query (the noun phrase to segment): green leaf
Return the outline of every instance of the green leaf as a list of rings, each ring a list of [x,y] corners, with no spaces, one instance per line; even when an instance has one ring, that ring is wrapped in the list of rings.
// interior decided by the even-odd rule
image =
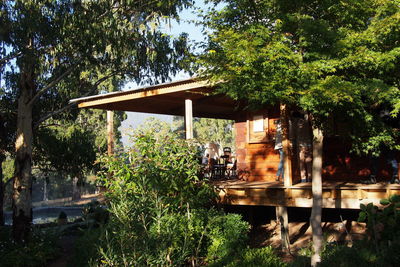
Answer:
[[[360,222],[364,222],[365,221],[367,217],[367,213],[362,211],[363,212],[360,212],[359,216],[357,221]]]
[[[391,201],[389,202],[395,203],[399,203],[400,201],[400,195],[392,195],[393,196],[390,196],[389,200]]]
[[[384,199],[380,200],[380,202],[381,205],[386,205],[390,204],[390,201],[387,199]]]

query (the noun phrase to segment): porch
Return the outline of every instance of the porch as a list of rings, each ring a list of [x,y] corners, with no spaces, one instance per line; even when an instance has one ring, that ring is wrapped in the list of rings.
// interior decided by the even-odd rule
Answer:
[[[283,182],[254,181],[232,180],[226,180],[224,181],[213,181],[212,183],[216,188],[219,194],[219,203],[227,205],[271,206],[296,207],[308,208],[312,206],[312,193],[311,182],[295,184],[291,186],[284,186]],[[400,194],[400,185],[396,184],[389,184],[385,182],[380,182],[376,184],[367,185],[359,183],[330,181],[325,181],[323,184],[323,208],[350,209],[359,209],[360,204],[364,204],[373,203],[379,206],[379,201],[394,194]]]
[[[110,110],[119,110],[185,116],[186,139],[193,138],[193,117],[228,119],[235,120],[237,173],[245,173],[246,178],[242,180],[215,181],[213,182],[219,192],[220,202],[229,205],[258,205],[282,207],[312,207],[312,194],[311,183],[299,183],[300,175],[296,156],[298,152],[292,151],[289,138],[288,113],[284,106],[272,107],[268,109],[251,112],[247,111],[244,103],[239,103],[224,95],[215,94],[215,88],[205,82],[194,79],[185,80],[146,87],[135,90],[111,93],[71,100],[81,108],[92,108]],[[400,185],[392,185],[385,182],[369,185],[361,184],[360,181],[369,175],[365,159],[352,159],[347,153],[347,149],[345,145],[336,140],[332,140],[324,148],[325,169],[322,195],[324,208],[337,208],[358,209],[361,203],[370,203],[379,204],[380,200],[394,194],[400,194]],[[280,159],[274,148],[276,132],[276,121],[282,118],[284,161],[284,182],[275,182],[276,172]],[[383,169],[382,177],[389,181],[388,172]]]

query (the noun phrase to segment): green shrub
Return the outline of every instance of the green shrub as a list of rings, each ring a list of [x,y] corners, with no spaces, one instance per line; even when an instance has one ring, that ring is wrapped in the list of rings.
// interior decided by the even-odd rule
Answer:
[[[287,265],[274,253],[273,248],[269,246],[269,247],[260,248],[252,249],[247,249],[243,250],[239,257],[234,257],[236,258],[225,266],[227,267],[283,267]]]
[[[74,256],[69,259],[67,266],[74,266],[78,267],[83,266],[97,266],[97,259],[100,258],[97,246],[99,246],[103,229],[100,227],[97,228],[91,228],[82,230],[82,235],[78,238],[76,240],[74,244]]]
[[[106,158],[102,161],[105,164],[104,183],[107,188],[109,193],[107,196],[111,199],[115,199],[129,197],[151,193],[163,198],[163,203],[174,209],[180,208],[186,209],[187,202],[191,208],[202,207],[216,197],[216,195],[212,187],[199,180],[199,173],[201,168],[198,159],[198,152],[196,144],[180,139],[175,134],[169,134],[161,138],[155,138],[151,133],[143,134],[133,135],[133,146],[128,152],[119,154],[116,158]],[[113,179],[107,179],[111,173]]]
[[[367,205],[360,205],[361,211],[359,215],[359,221],[366,222],[368,237],[364,240],[354,242],[353,247],[334,245],[330,245],[325,248],[322,257],[322,262],[321,266],[341,266],[345,267],[349,266],[398,266],[400,261],[400,210],[400,196],[395,195],[387,199],[380,200],[384,208],[380,209],[371,203]]]
[[[210,218],[210,222],[208,226],[209,232],[207,236],[209,237],[209,243],[207,253],[207,260],[211,262],[215,261],[220,263],[229,261],[236,255],[240,253],[245,248],[247,239],[247,234],[249,227],[247,223],[242,220],[241,216],[234,214],[230,214],[226,215],[222,214]]]
[[[381,245],[386,246],[389,241],[393,240],[393,238],[400,234],[400,195],[393,195],[388,199],[383,199],[379,202],[384,206],[382,210],[370,203],[366,205],[361,204],[360,207],[361,211],[359,215],[359,221],[366,222],[368,232],[370,236],[370,239],[374,241],[377,245],[377,246]]]
[[[325,248],[322,254],[322,261],[321,266],[338,266],[342,267],[359,266],[367,266],[375,263],[377,259],[376,254],[371,251],[367,244],[359,242],[353,245],[353,247],[349,247],[345,245],[337,245],[333,244],[325,247]]]
[[[31,239],[29,242],[20,244],[13,242],[11,236],[11,227],[0,227],[0,266],[25,267],[44,266],[48,260],[55,258],[59,251],[57,244],[58,237],[57,237],[56,233],[45,229],[33,229]]]
[[[187,208],[186,212],[178,212],[163,205],[161,199],[156,199],[156,203],[150,201],[149,197],[144,197],[137,201],[122,201],[110,203],[111,219],[107,226],[100,249],[101,258],[100,262],[107,265],[158,266],[179,266],[191,262],[199,263],[206,262],[226,261],[230,257],[244,248],[247,234],[249,227],[247,223],[241,220],[240,216],[232,214],[227,215],[213,209],[193,209]]]
[[[107,158],[103,160],[104,166],[104,183],[108,189],[107,195],[110,218],[100,236],[97,257],[95,264],[105,266],[165,266],[202,265],[206,263],[226,262],[231,257],[244,249],[249,225],[237,215],[226,215],[222,212],[209,207],[212,200],[217,198],[213,188],[198,177],[200,167],[198,161],[198,152],[195,144],[182,140],[171,134],[161,138],[156,138],[150,133],[141,133],[133,137],[134,141],[133,149],[114,158]]]
[[[106,208],[103,206],[97,201],[93,201],[83,206],[82,213],[82,218],[86,221],[90,222],[94,224],[103,224],[107,222],[108,220],[109,214]]]

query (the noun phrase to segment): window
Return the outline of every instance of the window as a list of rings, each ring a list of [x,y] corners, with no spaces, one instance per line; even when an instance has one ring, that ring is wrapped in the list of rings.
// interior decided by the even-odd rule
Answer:
[[[264,116],[260,115],[256,115],[254,116],[253,117],[253,132],[263,132],[264,130]]]
[[[266,110],[263,112],[259,112],[256,114],[251,114],[248,116],[247,125],[247,137],[248,143],[264,143],[269,141],[269,129],[268,124],[269,126],[269,121]]]

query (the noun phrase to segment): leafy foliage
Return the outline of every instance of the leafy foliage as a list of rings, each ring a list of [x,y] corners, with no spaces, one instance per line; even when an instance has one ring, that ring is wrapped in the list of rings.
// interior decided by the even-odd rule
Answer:
[[[202,118],[194,118],[193,128],[194,136],[200,143],[205,144],[209,142],[213,142],[219,145],[221,149],[227,146],[233,148],[235,147],[234,140],[233,121],[229,120],[218,119]],[[175,116],[173,120],[173,128],[174,132],[179,133],[183,139],[184,137],[184,121],[182,117]]]
[[[12,151],[15,138],[17,100],[22,90],[20,81],[21,77],[31,76],[34,81],[32,90],[33,126],[37,126],[50,118],[60,121],[74,120],[78,113],[76,109],[68,113],[63,112],[74,105],[68,104],[69,99],[97,93],[119,90],[125,78],[132,79],[139,83],[145,82],[154,83],[168,79],[169,75],[175,73],[179,67],[186,49],[186,39],[184,35],[174,40],[159,31],[157,25],[166,17],[177,18],[178,10],[189,5],[191,1],[179,0],[168,4],[158,1],[143,5],[137,5],[131,1],[122,3],[106,1],[64,1],[60,3],[56,1],[45,1],[27,2],[1,1],[0,12],[2,19],[0,23],[2,29],[1,33],[0,68],[2,81],[0,91],[0,104],[1,150]]]
[[[13,177],[14,169],[14,160],[11,158],[5,158],[7,159],[3,162],[2,163],[3,177],[3,181],[6,182],[12,178]]]
[[[381,210],[376,206],[371,203],[367,205],[360,204],[361,211],[359,215],[359,221],[366,222],[368,231],[371,239],[377,244],[386,245],[390,246],[390,242],[395,238],[398,238],[400,235],[400,216],[399,212],[400,204],[400,195],[393,195],[388,199],[382,199],[380,203],[385,206]],[[383,240],[385,244],[381,244]]]
[[[194,122],[194,136],[200,141],[204,144],[211,141],[219,145],[221,149],[224,147],[228,147],[235,148],[234,141],[233,121],[228,120],[216,119],[201,118]]]
[[[380,209],[371,203],[367,205],[360,204],[361,209],[358,220],[366,223],[368,235],[365,240],[355,241],[352,247],[344,245],[328,244],[325,248],[323,253],[321,266],[393,266],[397,266],[400,259],[399,253],[400,251],[400,232],[399,211],[400,195],[394,195],[387,199],[380,200],[384,208]]]
[[[18,267],[29,266],[44,266],[48,260],[53,259],[58,254],[59,250],[56,241],[57,243],[58,236],[54,232],[41,229],[34,229],[31,240],[27,243],[19,244],[12,241],[10,227],[0,227],[0,248],[1,266],[14,266]]]
[[[199,175],[200,167],[197,149],[194,143],[190,144],[171,133],[161,137],[156,138],[151,132],[140,132],[132,137],[133,146],[127,153],[123,153],[116,158],[107,162],[108,171],[113,174],[113,178],[126,177],[116,184],[113,180],[105,179],[105,184],[112,192],[124,194],[132,194],[133,197],[138,198],[147,191],[154,191],[158,195],[163,197],[163,200],[174,207],[181,207],[187,203],[192,207],[202,205],[210,199],[212,199],[212,190],[210,187],[200,183]]]
[[[287,266],[274,252],[273,248],[269,246],[269,247],[260,248],[252,249],[246,249],[240,252],[239,256],[236,256],[230,263],[224,266],[231,267],[238,267],[242,266],[251,267],[282,267]]]
[[[105,226],[100,238],[97,257],[92,257],[92,262],[108,266],[120,265],[137,266],[180,266],[190,263],[194,264],[226,262],[231,257],[240,251],[245,245],[245,237],[249,227],[238,215],[227,215],[212,208],[206,208],[216,196],[212,188],[199,179],[199,166],[197,149],[195,145],[179,138],[173,133],[168,133],[163,137],[140,131],[133,136],[133,146],[128,152],[119,154],[116,158],[104,158],[105,168],[105,184],[108,189],[110,220]]]
[[[83,206],[82,212],[82,217],[84,220],[94,224],[100,224],[100,225],[104,224],[108,221],[109,215],[109,214],[105,207],[101,205],[98,201],[93,201]]]
[[[173,39],[159,31],[159,23],[166,18],[178,18],[178,11],[191,4],[191,0],[157,1],[146,2],[128,1],[77,1],[73,0],[59,1],[41,0],[37,1],[0,1],[0,72],[1,76],[0,103],[1,110],[0,127],[4,126],[3,120],[10,123],[9,114],[17,118],[15,134],[5,136],[11,140],[16,140],[15,152],[17,157],[14,183],[24,185],[20,191],[14,193],[14,219],[14,238],[21,241],[28,238],[31,213],[31,163],[33,146],[32,140],[41,124],[51,118],[57,121],[76,119],[77,112],[64,112],[77,104],[68,102],[72,99],[101,92],[108,92],[120,88],[124,80],[128,78],[139,83],[155,83],[167,80],[170,74],[174,74],[183,67],[187,46],[186,34]],[[0,157],[3,153],[3,144],[1,144],[0,153]],[[18,215],[21,210],[26,218]],[[78,135],[84,131],[76,131]]]
[[[106,112],[99,110],[81,110],[75,120],[58,120],[51,119],[46,127],[41,127],[36,134],[34,144],[33,159],[36,166],[45,172],[51,171],[66,175],[75,176],[82,176],[96,170],[95,161],[99,156],[107,151],[106,128]],[[117,130],[125,116],[124,112],[115,114],[114,132],[116,133],[115,140],[119,144],[121,133]]]
[[[208,42],[205,46],[206,52],[201,55],[199,62],[203,77],[218,84],[220,92],[225,93],[234,99],[246,101],[250,107],[262,107],[280,102],[306,110],[313,115],[315,125],[324,130],[328,134],[335,130],[332,121],[341,126],[341,135],[353,139],[353,149],[359,153],[372,153],[379,154],[383,144],[391,148],[400,149],[396,141],[399,136],[399,107],[400,100],[399,77],[396,73],[400,73],[399,67],[400,51],[398,46],[400,22],[400,7],[398,0],[299,1],[284,1],[264,0],[255,2],[246,0],[234,1],[215,1],[209,2],[226,4],[220,11],[214,9],[203,15],[203,25],[211,29]]]

